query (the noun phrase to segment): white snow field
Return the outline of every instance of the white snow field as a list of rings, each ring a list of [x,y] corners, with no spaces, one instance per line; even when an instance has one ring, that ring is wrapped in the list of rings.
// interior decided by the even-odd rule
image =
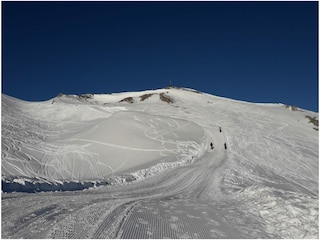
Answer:
[[[7,238],[157,238],[319,238],[319,196],[318,113],[280,104],[262,104],[243,102],[215,96],[190,89],[171,87],[165,89],[109,94],[59,95],[55,98],[44,102],[27,102],[2,94],[2,199],[1,238]],[[212,141],[214,148],[209,147]]]

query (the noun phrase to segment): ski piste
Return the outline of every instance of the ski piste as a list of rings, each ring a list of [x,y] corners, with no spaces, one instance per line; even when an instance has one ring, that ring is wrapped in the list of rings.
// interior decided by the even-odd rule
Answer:
[[[318,113],[279,104],[264,104],[244,102],[215,96],[191,89],[171,87],[164,89],[108,94],[60,95],[45,102],[27,102],[2,94],[2,179],[16,192],[2,192],[2,238],[318,238],[318,127],[316,123]],[[76,191],[80,185],[90,184],[84,190]],[[29,189],[37,184],[38,189]],[[58,190],[53,186],[62,186]]]

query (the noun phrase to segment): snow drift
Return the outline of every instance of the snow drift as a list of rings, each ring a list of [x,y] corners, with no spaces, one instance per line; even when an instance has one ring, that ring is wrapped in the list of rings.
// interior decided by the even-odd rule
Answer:
[[[60,181],[71,181],[100,180],[121,173],[125,173],[136,169],[147,168],[160,163],[185,162],[200,155],[203,150],[206,136],[203,129],[198,125],[189,121],[134,111],[121,111],[108,114],[116,110],[124,108],[102,107],[102,113],[97,113],[95,107],[80,108],[70,111],[69,105],[64,111],[56,99],[53,104],[48,102],[23,105],[24,103],[3,95],[3,144],[2,175],[8,178],[15,176],[28,179],[35,178],[41,178],[51,182]],[[47,120],[51,114],[58,120]],[[9,108],[15,101],[19,107]],[[89,119],[96,113],[97,119]],[[106,117],[102,118],[104,111],[108,113]],[[21,117],[14,117],[15,114],[21,114]]]

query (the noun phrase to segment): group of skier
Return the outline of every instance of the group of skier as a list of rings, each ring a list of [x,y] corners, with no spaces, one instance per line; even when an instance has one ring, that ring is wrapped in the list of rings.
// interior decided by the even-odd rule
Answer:
[[[213,143],[211,141],[210,145],[211,149],[214,149]],[[224,145],[225,151],[227,149],[227,145],[225,142]],[[222,132],[222,129],[219,125],[219,132]]]

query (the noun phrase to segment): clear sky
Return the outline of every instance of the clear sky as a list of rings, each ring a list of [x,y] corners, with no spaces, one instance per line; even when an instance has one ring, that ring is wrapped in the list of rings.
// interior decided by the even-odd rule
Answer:
[[[254,102],[265,102],[291,104],[309,110],[318,111],[318,2],[312,2],[2,2],[2,92],[24,100],[46,100],[54,97],[59,93],[71,94],[90,93],[106,93],[155,89],[168,86],[171,79],[174,86],[188,87],[223,97]]]

